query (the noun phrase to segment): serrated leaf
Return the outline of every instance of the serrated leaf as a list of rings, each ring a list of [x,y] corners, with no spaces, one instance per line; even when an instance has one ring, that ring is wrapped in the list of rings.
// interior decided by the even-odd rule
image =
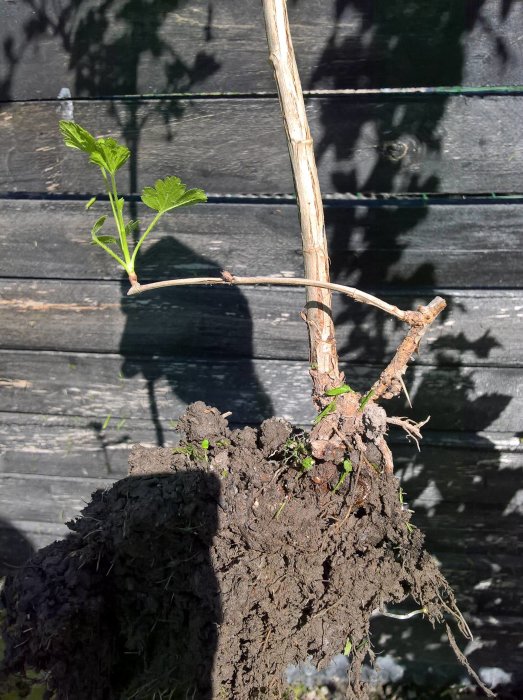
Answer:
[[[186,185],[181,182],[180,178],[173,176],[168,176],[167,178],[157,180],[154,186],[144,188],[141,198],[143,203],[150,208],[160,213],[163,213],[175,208],[207,201],[205,193],[199,189],[195,189],[187,190]]]
[[[130,150],[125,146],[121,145],[111,137],[97,139],[95,143],[95,148],[91,153],[89,161],[105,169],[112,174],[115,174],[117,170],[123,166],[130,156]]]
[[[97,198],[95,197],[93,197],[86,203],[85,208],[87,210],[89,210],[93,205],[96,202]]]
[[[97,235],[96,240],[106,245],[114,244],[118,243],[118,240],[113,236],[108,235],[104,235],[102,236],[98,236]]]
[[[139,222],[138,220],[134,221],[131,220],[126,224],[125,229],[125,235],[128,237],[131,233],[139,228]]]
[[[96,237],[97,232],[102,228],[108,216],[104,215],[97,220],[91,230],[91,234]]]
[[[85,129],[74,122],[62,120],[59,123],[59,127],[63,137],[66,146],[83,151],[89,154],[93,153],[96,149],[96,139]]]

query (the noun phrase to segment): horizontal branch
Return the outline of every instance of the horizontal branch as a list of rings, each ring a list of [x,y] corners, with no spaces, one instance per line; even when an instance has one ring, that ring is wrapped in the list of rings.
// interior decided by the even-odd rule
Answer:
[[[412,312],[402,310],[372,295],[357,289],[339,284],[302,278],[249,277],[236,276],[224,271],[221,277],[203,277],[175,279],[145,284],[133,283],[127,295],[136,295],[148,291],[161,288],[175,286],[202,285],[270,285],[304,287],[320,287],[341,293],[359,302],[371,305],[397,318],[410,324],[410,319]]]

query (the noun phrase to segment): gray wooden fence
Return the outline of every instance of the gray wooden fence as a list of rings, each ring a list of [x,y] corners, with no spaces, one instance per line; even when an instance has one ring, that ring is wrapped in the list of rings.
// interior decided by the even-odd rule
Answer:
[[[274,413],[303,424],[311,420],[302,290],[246,289],[177,289],[126,299],[126,284],[108,258],[89,244],[89,228],[103,204],[86,213],[83,204],[100,190],[100,181],[79,156],[62,145],[57,126],[59,118],[74,119],[94,132],[126,140],[134,155],[120,180],[132,218],[146,216],[137,194],[157,177],[173,174],[209,192],[209,203],[164,218],[158,235],[145,246],[137,267],[142,281],[178,276],[215,274],[224,267],[238,274],[302,274],[298,223],[290,170],[274,84],[267,58],[259,1],[177,0],[19,0],[0,4],[0,398],[0,545],[4,571],[65,531],[64,522],[77,514],[93,491],[124,474],[131,443],[172,444],[173,423],[188,402],[202,399],[232,413],[232,421],[256,423]],[[520,540],[523,506],[521,426],[523,159],[523,6],[510,0],[292,0],[289,9],[325,201],[333,280],[359,286],[407,308],[441,294],[449,300],[449,309],[432,330],[407,380],[415,409],[398,402],[395,410],[419,418],[432,415],[420,454],[399,435],[392,435],[398,474],[433,553],[456,590],[476,638],[465,651],[485,679],[521,689],[523,661]],[[339,349],[351,383],[363,391],[395,348],[401,328],[379,313],[336,298]],[[421,625],[393,625],[394,651],[430,684],[461,677],[441,639]]]

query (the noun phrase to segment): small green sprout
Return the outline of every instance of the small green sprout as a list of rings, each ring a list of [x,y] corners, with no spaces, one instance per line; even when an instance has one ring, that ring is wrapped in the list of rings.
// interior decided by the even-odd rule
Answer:
[[[336,396],[341,395],[347,393],[354,393],[354,391],[348,384],[343,384],[338,387],[326,390],[325,393],[326,396]]]
[[[362,412],[368,402],[372,397],[375,393],[373,389],[371,389],[361,400],[359,404],[359,411]]]
[[[310,456],[308,456],[301,460],[301,466],[303,471],[305,472],[309,471],[313,468],[314,464],[314,459]]]
[[[353,466],[351,460],[347,458],[343,462],[342,466],[343,470],[340,476],[338,481],[333,490],[334,492],[338,490],[342,485],[346,479],[347,475],[353,471]]]
[[[343,653],[343,655],[347,656],[351,653],[352,649],[352,645],[353,646],[351,641],[350,638],[347,638],[344,648]]]
[[[335,401],[332,401],[317,415],[314,421],[314,425],[318,424],[324,418],[328,415],[332,413],[336,410],[336,405]]]
[[[122,429],[126,422],[126,418],[121,418],[118,422],[116,426],[117,431],[118,430]]]
[[[124,199],[118,195],[115,173],[127,162],[131,154],[127,147],[108,137],[95,138],[85,129],[74,122],[61,120],[59,126],[66,146],[87,153],[89,157],[89,162],[99,167],[103,178],[116,228],[117,236],[99,234],[108,216],[101,216],[95,223],[91,230],[92,243],[101,247],[127,272],[132,283],[136,282],[135,267],[136,258],[142,244],[164,214],[172,209],[207,201],[205,193],[199,189],[188,189],[178,177],[172,176],[157,180],[153,186],[144,188],[141,196],[142,202],[156,213],[154,217],[132,250],[129,249],[129,237],[139,226],[139,221],[124,221]],[[93,196],[86,205],[86,209],[90,208],[96,200]]]
[[[209,440],[206,438],[202,440],[201,444],[201,448],[204,450],[208,450],[210,445]]]
[[[102,430],[106,430],[110,422],[111,418],[111,414],[108,414],[106,417],[102,426]]]

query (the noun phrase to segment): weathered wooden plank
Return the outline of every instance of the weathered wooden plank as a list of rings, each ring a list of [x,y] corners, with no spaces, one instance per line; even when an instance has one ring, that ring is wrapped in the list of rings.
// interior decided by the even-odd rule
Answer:
[[[115,282],[28,280],[0,280],[0,346],[6,349],[49,350],[80,352],[119,352],[124,355],[219,356],[224,358],[245,357],[295,360],[308,358],[306,329],[299,315],[304,303],[303,289],[259,288],[175,288],[128,298],[125,294],[125,287]],[[523,326],[523,291],[442,292],[450,305],[442,319],[427,334],[419,360],[421,364],[521,366],[523,360],[520,349]],[[386,363],[407,331],[391,317],[336,296],[333,307],[337,326],[337,338],[341,356],[344,360]],[[414,308],[434,296],[427,292],[414,296],[382,296],[385,300],[402,308]]]
[[[522,96],[481,97],[425,95],[413,98],[320,98],[309,100],[308,113],[318,158],[322,192],[447,193],[519,192],[523,137]],[[134,155],[122,174],[123,190],[138,191],[158,178],[174,172],[188,183],[219,194],[292,192],[293,186],[277,99],[211,100],[161,100],[72,102],[70,116],[97,134],[110,134],[120,138],[124,128]],[[57,125],[60,116],[53,102],[18,103],[4,104],[0,118],[0,136],[7,145],[0,161],[0,192],[88,193],[100,191],[100,180],[94,169],[86,168],[84,159],[62,145]],[[167,122],[159,107],[177,111]],[[121,127],[131,119],[143,127]],[[131,182],[125,184],[125,171]]]
[[[40,474],[81,478],[115,478],[127,475],[129,451],[134,443],[156,446],[158,437],[152,420],[121,420],[109,418],[107,425],[104,429],[105,418],[102,422],[78,417],[72,418],[31,414],[16,414],[2,413],[0,427],[0,473]],[[166,445],[173,446],[179,441],[171,421],[162,421],[162,435]]]
[[[272,415],[282,416],[298,424],[310,422],[314,416],[309,398],[310,388],[306,362],[270,360],[208,360],[122,357],[111,355],[48,352],[2,351],[0,355],[1,405],[3,411],[86,416],[102,422],[108,414],[119,418],[148,418],[155,414],[161,419],[172,419],[181,413],[185,404],[199,399],[233,414],[233,421],[255,423]],[[418,418],[432,415],[431,430],[449,430],[519,432],[522,409],[521,374],[519,369],[484,367],[472,368],[421,366],[410,369],[406,381]],[[356,389],[367,390],[382,370],[378,366],[354,364],[350,368],[350,381]],[[404,398],[391,405],[392,411],[404,414],[408,409]]]
[[[65,0],[50,3],[26,1],[2,4],[0,11],[0,43],[4,48],[1,99],[53,98],[65,85],[77,96],[96,97],[101,95],[214,91],[243,91],[275,90],[268,63],[261,9],[257,0],[244,0],[240,3],[211,3],[206,0],[179,0],[166,5],[148,5],[146,13],[134,10],[132,3],[104,3],[99,0],[70,3]],[[291,26],[303,83],[316,88],[358,88],[448,85],[517,84],[521,82],[522,51],[518,36],[522,21],[520,3],[505,2],[501,12],[498,0],[473,0],[464,4],[445,0],[419,0],[406,11],[401,0],[359,3],[327,3],[322,0],[304,0],[289,4]]]
[[[522,266],[521,227],[522,207],[518,205],[460,205],[367,207],[348,201],[344,207],[326,207],[326,221],[333,275],[337,282],[360,285],[365,288],[450,287],[520,287]],[[158,231],[144,246],[137,269],[144,279],[164,279],[177,276],[216,275],[220,269],[229,269],[238,274],[267,275],[301,275],[303,271],[297,211],[294,205],[260,204],[208,205],[182,209],[161,220]],[[120,279],[119,269],[107,255],[90,244],[89,230],[96,219],[106,211],[106,205],[99,203],[87,214],[81,201],[6,200],[0,201],[3,225],[0,229],[0,277],[17,277],[67,279]],[[127,212],[147,223],[150,215],[141,203],[135,212]]]

